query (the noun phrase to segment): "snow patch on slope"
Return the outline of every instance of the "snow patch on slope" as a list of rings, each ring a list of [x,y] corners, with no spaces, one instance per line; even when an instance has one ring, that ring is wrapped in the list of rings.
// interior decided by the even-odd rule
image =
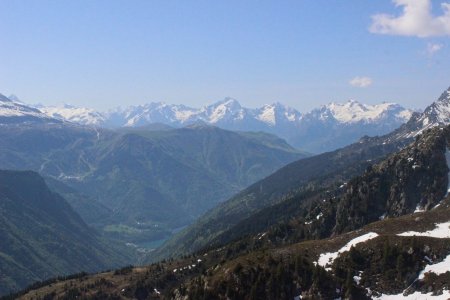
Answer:
[[[446,222],[444,223],[437,223],[435,229],[424,232],[409,231],[398,234],[400,236],[421,236],[437,238],[450,238],[450,222]]]
[[[273,105],[265,105],[261,110],[261,112],[255,117],[259,120],[263,122],[271,125],[275,125],[276,121],[275,114],[275,106]]]
[[[227,119],[236,119],[240,120],[244,118],[245,113],[239,102],[234,99],[230,98],[226,98],[226,99],[213,105],[203,108],[203,111],[208,114],[205,116],[208,122],[212,124],[215,124],[222,120]]]
[[[449,170],[448,175],[448,177],[447,192],[444,198],[447,197],[450,192],[450,151],[447,147],[445,155],[446,161],[447,166]]]
[[[434,295],[432,292],[430,293],[423,294],[419,291],[414,292],[413,294],[405,295],[406,289],[403,293],[391,295],[383,294],[378,297],[373,297],[373,299],[382,300],[410,299],[450,299],[450,291],[446,290],[443,290],[441,295]],[[444,260],[438,263],[426,265],[427,266],[423,269],[416,280],[424,280],[426,273],[433,273],[437,275],[444,274],[450,271],[450,254]]]
[[[275,126],[280,122],[286,122],[297,123],[301,117],[301,113],[294,109],[277,102],[278,103],[269,104],[257,109],[251,111],[250,114],[255,116],[255,120],[256,119],[271,126]]]
[[[424,294],[418,291],[412,294],[407,295],[403,295],[403,293],[394,295],[387,295],[383,294],[379,297],[374,297],[371,299],[380,300],[422,300],[428,299],[445,300],[449,299],[450,295],[450,291],[446,290],[444,290],[442,295],[433,295],[433,293],[432,292]]]
[[[419,280],[424,279],[426,273],[433,273],[437,275],[443,274],[447,272],[450,272],[450,255],[448,255],[444,260],[440,262],[435,264],[427,265],[424,270],[420,273],[418,278]]]
[[[369,232],[369,233],[363,235],[355,238],[350,241],[344,246],[342,248],[335,252],[330,252],[321,254],[317,262],[317,264],[323,267],[327,270],[331,270],[331,268],[327,266],[332,264],[337,257],[342,253],[349,251],[351,247],[377,237],[378,235],[379,234],[373,232]]]

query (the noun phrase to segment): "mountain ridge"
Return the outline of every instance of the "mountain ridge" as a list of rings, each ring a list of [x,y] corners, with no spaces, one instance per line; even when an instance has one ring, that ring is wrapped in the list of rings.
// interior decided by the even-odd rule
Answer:
[[[304,113],[278,102],[264,105],[258,108],[245,108],[235,99],[228,97],[223,100],[198,108],[194,108],[183,105],[168,104],[161,102],[153,102],[141,105],[115,108],[101,113],[90,108],[76,107],[70,105],[50,106],[37,105],[36,108],[53,120],[97,127],[115,128],[128,127],[140,127],[155,123],[159,123],[175,127],[181,127],[200,122],[230,130],[261,131],[275,134],[285,139],[294,146],[309,152],[322,152],[336,149],[355,141],[364,135],[376,135],[388,133],[407,121],[412,116],[412,111],[394,103],[384,103],[373,105],[362,104],[354,100],[350,100],[342,104],[334,102],[328,104]]]
[[[250,109],[244,107],[236,100],[232,98],[225,98],[224,100],[196,109],[181,105],[171,105],[160,102],[147,104],[141,106],[129,107],[124,110],[114,110],[104,114],[104,125],[114,127],[133,127],[146,125],[150,123],[161,123],[172,126],[180,127],[199,122],[231,130],[263,131],[279,135],[293,145],[311,152],[321,152],[334,149],[354,141],[363,135],[380,134],[389,132],[407,121],[413,112],[406,109],[397,104],[387,103],[376,105],[364,105],[352,100],[343,104],[331,103],[306,113],[301,113],[295,109],[279,103],[267,104],[259,108]],[[325,146],[319,147],[320,142]],[[325,138],[328,142],[324,143]]]
[[[284,140],[266,133],[250,133],[234,132],[207,125],[154,131],[143,128],[125,128],[113,131],[108,129],[82,126],[71,123],[51,124],[8,125],[0,126],[0,138],[2,142],[0,149],[0,168],[7,169],[34,170],[45,176],[62,195],[67,198],[80,215],[92,226],[111,237],[117,237],[133,243],[160,240],[172,234],[172,230],[190,223],[199,215],[219,202],[224,200],[241,189],[288,163],[307,155],[286,144]],[[61,181],[63,185],[54,182]]]

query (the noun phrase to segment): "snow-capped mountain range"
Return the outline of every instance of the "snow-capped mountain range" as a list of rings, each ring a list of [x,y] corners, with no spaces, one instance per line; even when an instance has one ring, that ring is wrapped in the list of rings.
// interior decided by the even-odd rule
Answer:
[[[27,105],[21,102],[14,96],[7,97],[1,94],[0,95],[0,124],[32,123],[53,122],[61,122],[60,120],[51,118],[40,110],[36,108]]]
[[[94,110],[89,108],[79,107],[72,106],[72,105],[65,104],[60,106],[48,106],[38,105],[35,107],[43,113],[52,118],[75,123],[83,125],[87,125],[98,126],[102,125],[106,120],[103,114]]]
[[[332,122],[345,124],[362,123],[376,123],[386,119],[393,118],[402,122],[406,121],[412,116],[412,111],[394,103],[384,103],[376,105],[365,105],[353,100],[343,103],[331,103],[303,114],[295,109],[279,103],[268,104],[256,109],[242,107],[237,100],[230,98],[225,99],[208,106],[203,107],[199,109],[188,107],[184,105],[167,104],[162,102],[154,102],[147,104],[123,108],[119,107],[105,112],[98,112],[93,109],[64,104],[60,106],[51,106],[35,105],[40,111],[50,117],[84,125],[88,125],[112,127],[136,127],[156,123],[161,123],[174,126],[185,126],[200,121],[212,125],[228,127],[238,126],[244,123],[261,123],[267,126],[275,127],[281,123],[289,123],[293,124],[300,123],[304,120],[315,119],[325,122]]]
[[[144,126],[153,123],[161,123],[177,127],[189,125],[197,122],[201,122],[229,129],[244,129],[244,127],[256,129],[266,126],[277,126],[277,124],[285,122],[296,123],[300,118],[301,114],[293,108],[287,107],[279,103],[264,106],[256,109],[243,108],[237,100],[230,98],[225,99],[208,106],[203,107],[199,109],[188,107],[184,105],[175,105],[159,102],[136,106],[132,106],[125,108],[117,108],[104,113],[105,125],[109,127],[117,127],[132,126],[130,127]]]
[[[383,103],[375,105],[365,105],[353,100],[350,100],[343,104],[335,103],[331,103],[309,113],[309,115],[317,116],[321,120],[326,120],[333,119],[340,123],[346,123],[348,124],[361,122],[370,123],[378,122],[380,119],[384,119],[392,117],[401,121],[408,120],[412,114],[411,110],[405,109],[399,105],[394,103]]]
[[[413,113],[411,109],[406,109],[399,105],[394,103],[383,103],[375,105],[368,105],[362,104],[356,101],[351,100],[344,103],[332,103],[313,110],[302,116],[294,134],[286,138],[296,146],[303,146],[310,151],[317,153],[329,151],[343,147],[356,141],[363,136],[378,136],[386,134],[396,129],[409,120]]]
[[[366,105],[353,100],[343,103],[332,103],[325,105],[306,113],[302,113],[295,109],[279,103],[268,104],[258,108],[244,108],[236,99],[228,98],[201,108],[194,108],[183,105],[175,105],[157,102],[142,105],[116,108],[105,112],[101,112],[88,108],[77,107],[65,104],[60,106],[28,106],[22,103],[16,98],[12,100],[2,95],[0,99],[0,117],[9,116],[15,113],[25,115],[47,121],[52,120],[62,122],[67,122],[90,126],[114,128],[127,127],[138,127],[156,123],[160,123],[174,127],[188,126],[199,122],[231,130],[252,131],[262,131],[272,133],[284,138],[290,143],[295,146],[311,152],[321,152],[335,149],[355,141],[364,135],[380,135],[390,132],[409,120],[413,111],[394,103],[383,103],[375,105]]]

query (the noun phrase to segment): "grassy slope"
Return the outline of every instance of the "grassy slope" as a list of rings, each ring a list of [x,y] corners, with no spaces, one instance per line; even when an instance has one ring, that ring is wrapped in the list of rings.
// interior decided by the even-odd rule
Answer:
[[[247,298],[256,279],[250,280],[250,274],[256,271],[260,274],[270,274],[273,262],[278,266],[281,260],[287,269],[294,268],[297,260],[302,259],[301,271],[292,269],[292,274],[298,274],[297,281],[307,284],[308,289],[322,288],[322,294],[334,292],[334,286],[344,284],[345,279],[335,274],[325,275],[324,286],[318,286],[302,277],[307,275],[310,279],[315,269],[312,263],[324,252],[335,251],[354,238],[368,232],[375,232],[379,234],[377,238],[358,245],[356,249],[362,253],[376,253],[366,260],[368,267],[363,271],[375,277],[383,275],[376,273],[381,263],[383,248],[387,241],[391,241],[392,247],[408,251],[408,245],[415,243],[417,249],[428,246],[430,255],[434,255],[437,262],[450,252],[450,239],[400,237],[395,234],[410,230],[422,231],[432,229],[435,223],[450,221],[450,206],[448,201],[439,208],[431,211],[375,222],[359,230],[324,240],[307,241],[283,247],[270,248],[264,247],[258,250],[236,256],[231,251],[232,245],[202,253],[183,259],[113,272],[101,273],[67,281],[59,281],[28,292],[20,299],[30,299],[37,296],[42,297],[49,294],[60,296],[67,295],[71,287],[81,296],[93,297],[100,294],[105,297],[121,297],[121,299],[130,299],[144,297],[157,297],[154,287],[166,298],[170,298],[181,283],[186,287],[178,291],[195,299],[194,293],[207,285],[211,297],[223,297],[231,291],[227,286],[235,286],[238,279],[240,294],[235,295],[236,299]],[[405,289],[411,282],[406,280],[397,282],[397,288],[392,288],[386,280],[376,283],[366,278],[362,281],[374,290],[396,292],[396,289]],[[335,262],[332,272],[337,272],[350,253],[344,253]],[[420,259],[415,270],[414,277],[424,267],[425,263]],[[416,287],[420,290],[425,290],[431,283],[424,282]],[[353,285],[356,294],[364,291],[362,286]],[[293,284],[292,282],[278,281],[278,286]],[[332,282],[333,291],[325,289]],[[361,270],[351,269],[356,274]],[[259,298],[268,296],[260,293]],[[200,279],[200,274],[207,274]],[[186,268],[195,264],[196,267]]]
[[[88,227],[63,198],[48,189],[44,181],[38,174],[31,172],[0,171],[0,235],[2,242],[0,246],[0,268],[2,272],[0,283],[0,293],[6,293],[11,290],[22,288],[34,281],[41,280],[63,274],[68,274],[81,271],[97,271],[107,268],[117,267],[123,265],[132,260],[132,255],[125,249],[121,249],[104,240],[92,229]]]

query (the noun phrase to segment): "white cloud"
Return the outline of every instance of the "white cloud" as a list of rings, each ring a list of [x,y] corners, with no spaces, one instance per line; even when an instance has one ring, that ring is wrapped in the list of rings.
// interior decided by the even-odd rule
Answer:
[[[372,17],[372,23],[369,29],[372,33],[395,35],[411,36],[422,37],[420,38],[435,36],[445,36],[450,35],[450,2],[441,2],[442,14],[438,16],[434,16],[432,13],[432,5],[431,0],[392,0],[396,7],[403,7],[402,12],[399,16],[396,16],[388,14],[377,14]]]
[[[427,46],[427,51],[428,55],[432,56],[433,55],[437,52],[441,50],[443,47],[443,45],[442,44],[434,43],[428,43]]]
[[[367,77],[361,77],[357,76],[349,81],[349,84],[353,86],[362,88],[369,87],[371,84],[372,86],[373,81],[371,78]]]

